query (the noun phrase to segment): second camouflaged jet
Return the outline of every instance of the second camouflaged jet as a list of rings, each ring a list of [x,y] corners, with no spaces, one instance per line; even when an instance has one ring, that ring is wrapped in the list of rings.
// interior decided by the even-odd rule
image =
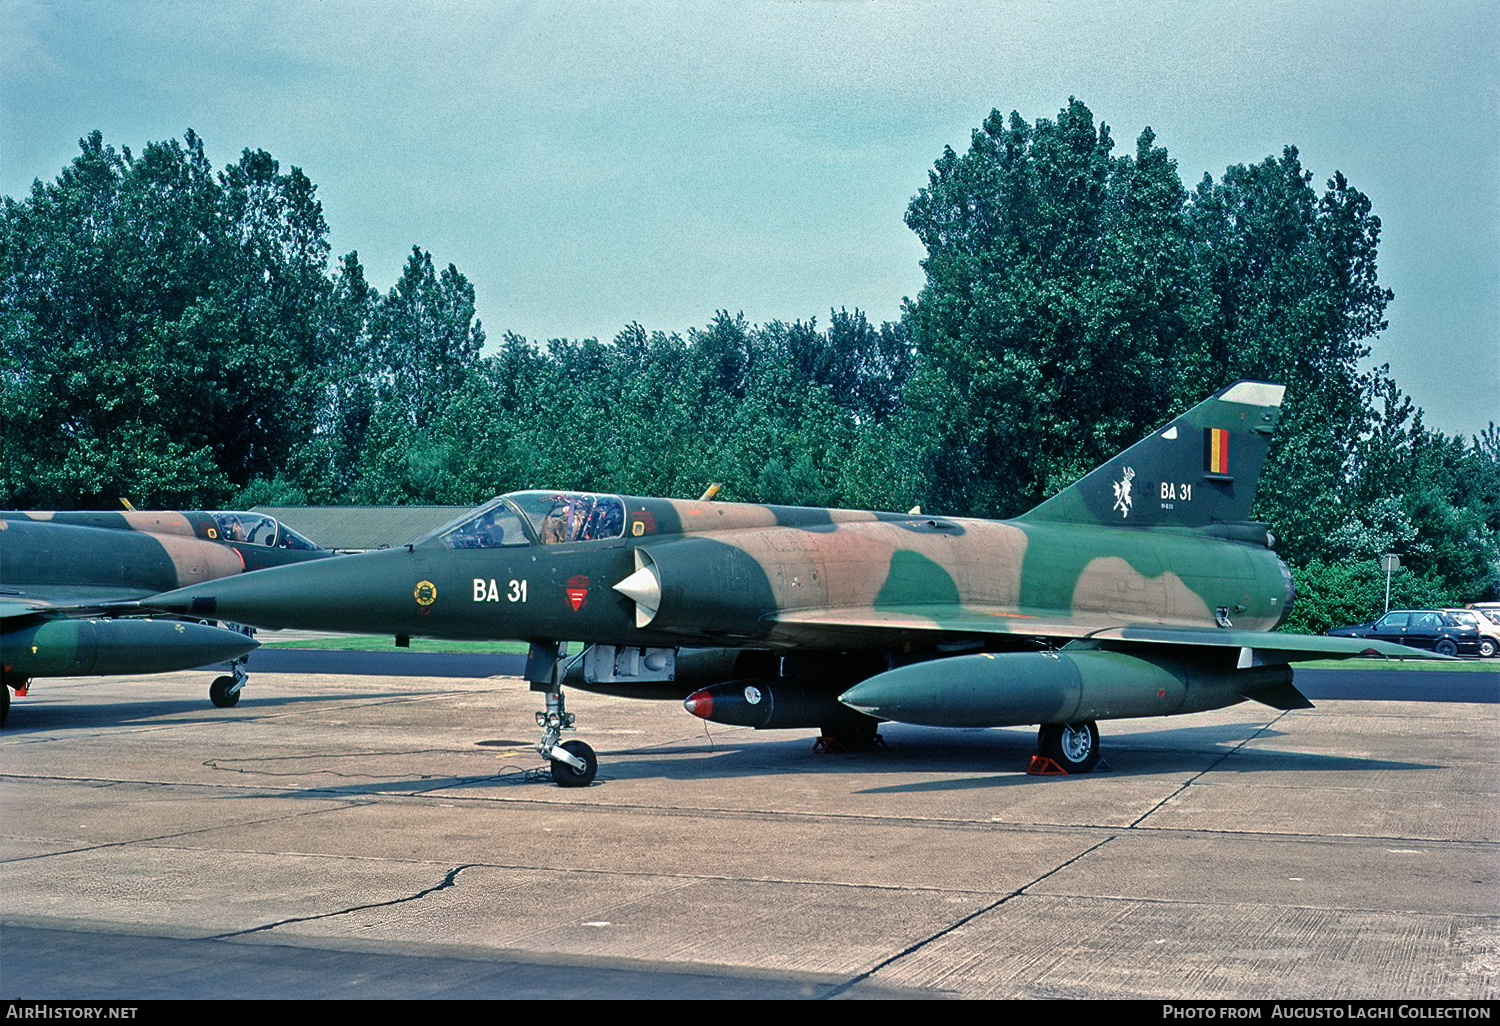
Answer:
[[[526,676],[546,697],[539,748],[560,785],[586,785],[596,773],[595,755],[582,741],[559,739],[575,722],[564,706],[562,685],[620,695],[679,699],[700,718],[761,728],[816,727],[847,748],[869,747],[881,720],[964,727],[1040,724],[1039,753],[1067,772],[1088,772],[1099,760],[1098,719],[1191,713],[1253,699],[1281,709],[1311,706],[1292,684],[1290,662],[1373,652],[1410,659],[1412,650],[1364,641],[1267,633],[1285,617],[1295,597],[1290,573],[1271,551],[1267,526],[1247,520],[1284,394],[1282,386],[1243,381],[1208,399],[1028,513],[1011,521],[538,491],[508,494],[403,548],[195,586],[152,600],[160,608],[263,626],[531,642]],[[563,658],[561,639],[583,640],[583,652]]]
[[[258,646],[246,633],[198,622],[101,615],[113,604],[165,590],[267,567],[333,555],[270,517],[251,512],[133,511],[0,512],[0,725],[8,715],[11,691],[25,695],[33,678],[170,672],[235,659]],[[210,699],[219,707],[236,705],[246,677],[238,661],[230,673],[216,678],[210,686]]]

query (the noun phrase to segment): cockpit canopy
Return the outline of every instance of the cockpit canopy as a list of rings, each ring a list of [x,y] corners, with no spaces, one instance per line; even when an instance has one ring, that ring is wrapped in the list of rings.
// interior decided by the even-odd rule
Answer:
[[[422,538],[422,543],[437,537],[448,548],[496,548],[537,544],[546,545],[613,539],[623,537],[626,517],[624,501],[618,496],[578,492],[526,491],[499,496],[472,513]]]
[[[210,511],[211,515],[217,525],[218,541],[239,543],[294,550],[317,551],[320,547],[273,518],[259,513],[235,511]]]

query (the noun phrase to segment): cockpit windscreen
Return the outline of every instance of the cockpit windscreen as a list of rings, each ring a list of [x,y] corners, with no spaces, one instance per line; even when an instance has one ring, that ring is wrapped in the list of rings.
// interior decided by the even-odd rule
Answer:
[[[463,549],[490,548],[529,545],[530,541],[522,525],[521,518],[502,497],[492,500],[475,513],[441,534],[442,541],[448,548]]]
[[[462,518],[426,535],[413,544],[423,544],[436,537],[448,548],[485,548],[508,547],[539,543],[546,545],[620,538],[624,535],[625,509],[623,500],[617,496],[572,492],[528,491],[500,496]]]
[[[259,513],[238,511],[212,511],[211,515],[217,524],[218,540],[297,550],[315,551],[320,548],[308,539],[268,516]]]
[[[624,535],[625,511],[623,500],[617,496],[588,493],[533,491],[510,494],[507,498],[526,515],[538,540],[544,545],[619,538]]]

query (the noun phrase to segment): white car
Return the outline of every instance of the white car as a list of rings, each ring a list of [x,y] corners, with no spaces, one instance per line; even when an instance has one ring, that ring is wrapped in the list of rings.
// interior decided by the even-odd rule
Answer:
[[[1500,623],[1493,619],[1488,610],[1471,608],[1472,609],[1444,609],[1443,611],[1465,625],[1477,627],[1480,633],[1478,654],[1482,657],[1494,657],[1500,650]]]

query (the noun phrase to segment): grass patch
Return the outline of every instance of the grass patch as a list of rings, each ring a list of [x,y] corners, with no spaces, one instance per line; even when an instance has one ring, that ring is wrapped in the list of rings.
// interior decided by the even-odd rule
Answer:
[[[466,641],[412,637],[409,650],[395,647],[393,637],[389,635],[348,635],[338,637],[297,640],[267,641],[262,647],[268,649],[369,652],[404,651],[431,654],[449,653],[468,654],[527,654],[529,647],[525,642],[494,641]]]
[[[1467,659],[1456,661],[1417,659],[1403,660],[1372,658],[1353,658],[1341,660],[1336,659],[1304,661],[1294,664],[1295,668],[1321,670],[1400,670],[1454,672],[1500,673],[1500,659]]]

